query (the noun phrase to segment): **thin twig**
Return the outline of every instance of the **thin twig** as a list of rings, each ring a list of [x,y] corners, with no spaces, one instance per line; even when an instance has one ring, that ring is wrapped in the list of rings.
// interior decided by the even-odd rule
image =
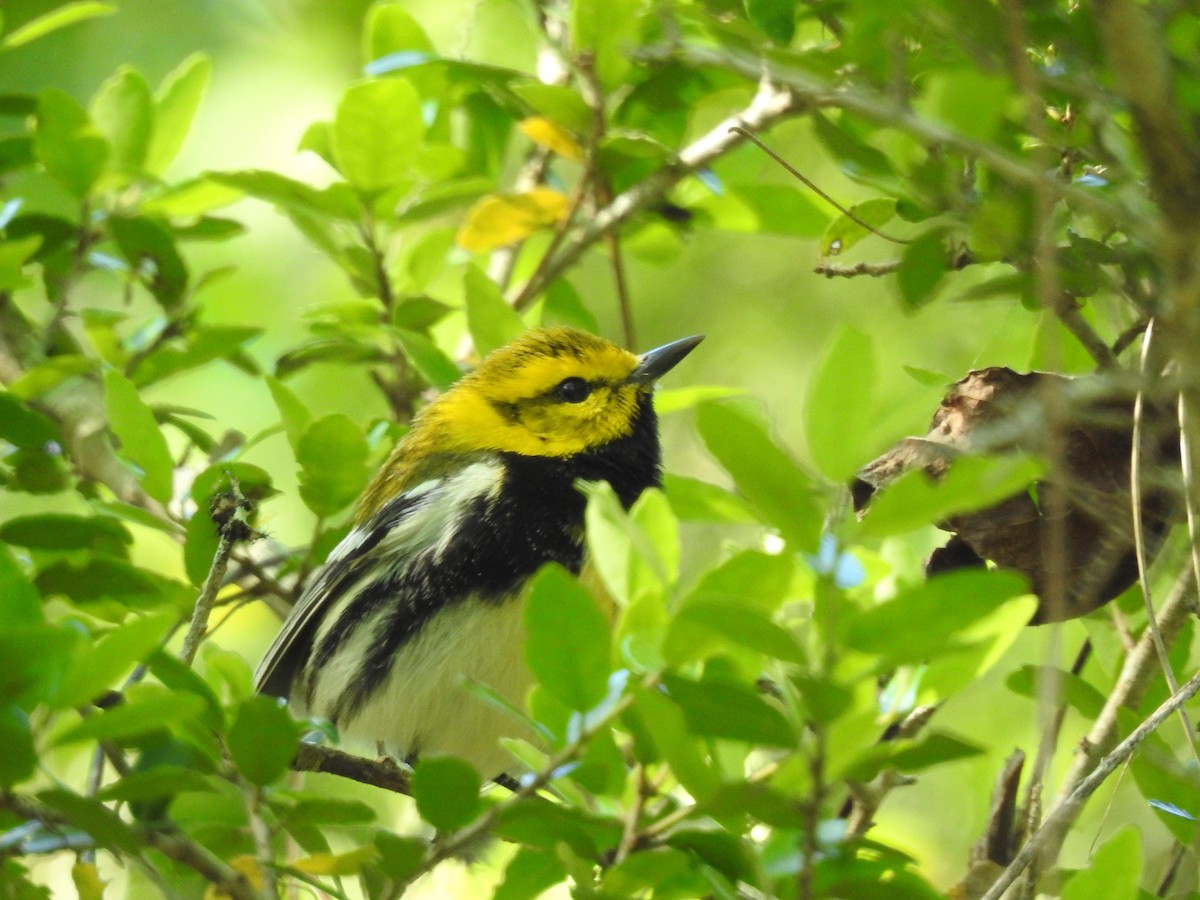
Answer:
[[[741,135],[751,141],[773,160],[843,215],[869,232],[887,241],[902,245],[911,244],[910,240],[902,239],[891,236],[861,219],[850,209],[842,205],[755,135],[740,126],[733,126],[730,130]]]
[[[1063,324],[1088,352],[1101,370],[1110,370],[1118,367],[1117,355],[1099,335],[1092,326],[1083,316],[1075,300],[1071,298],[1063,298],[1054,307],[1054,312]]]
[[[897,260],[880,263],[861,262],[852,266],[846,266],[829,263],[822,263],[815,266],[812,270],[815,274],[822,275],[828,278],[840,277],[845,278],[851,278],[863,276],[874,277],[880,277],[895,273],[901,268],[902,262]]]
[[[263,891],[269,897],[278,897],[278,891],[276,873],[274,868],[275,858],[271,831],[263,814],[263,792],[261,786],[248,784],[238,778],[238,785],[242,793],[246,810],[249,830],[253,840],[259,868],[263,878]]]
[[[754,99],[745,109],[726,120],[680,151],[675,161],[650,175],[616,197],[566,240],[557,254],[523,285],[508,295],[509,304],[522,308],[577,262],[584,252],[611,230],[618,227],[638,213],[657,204],[673,186],[685,177],[708,165],[743,142],[744,138],[729,131],[736,126],[752,131],[761,131],[782,120],[798,114],[806,107],[793,93],[763,82]]]
[[[999,900],[1003,893],[1043,850],[1043,845],[1054,841],[1057,832],[1068,825],[1090,797],[1117,768],[1130,758],[1144,740],[1200,690],[1200,670],[1151,714],[1123,741],[1098,763],[1093,771],[1076,786],[1074,790],[1051,811],[1040,828],[1025,845],[981,900]]]

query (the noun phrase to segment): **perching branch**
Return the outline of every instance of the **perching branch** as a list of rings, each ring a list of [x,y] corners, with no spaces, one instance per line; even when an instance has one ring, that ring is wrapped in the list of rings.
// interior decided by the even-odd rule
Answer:
[[[306,743],[302,743],[292,765],[294,771],[327,773],[400,794],[409,795],[411,791],[408,776],[389,758],[372,760],[332,748]]]

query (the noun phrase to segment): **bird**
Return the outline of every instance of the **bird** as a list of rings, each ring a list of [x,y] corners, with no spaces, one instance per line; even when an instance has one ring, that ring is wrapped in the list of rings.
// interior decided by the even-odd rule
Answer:
[[[498,738],[527,735],[518,720],[466,690],[464,678],[482,683],[519,708],[533,680],[523,658],[522,588],[545,564],[556,563],[578,575],[585,564],[584,523],[586,500],[579,482],[607,482],[626,509],[647,489],[661,485],[661,451],[652,393],[656,382],[694,349],[702,335],[673,341],[639,355],[581,329],[560,326],[530,330],[493,352],[420,411],[367,487],[354,512],[352,527],[314,575],[255,671],[256,690],[285,700],[297,715],[333,722],[343,744],[361,744],[411,765],[430,753],[460,756],[486,777],[504,777],[515,765]]]

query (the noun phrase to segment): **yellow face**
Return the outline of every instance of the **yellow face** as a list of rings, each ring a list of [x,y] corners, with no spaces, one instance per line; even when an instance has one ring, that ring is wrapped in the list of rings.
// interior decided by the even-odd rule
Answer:
[[[640,398],[650,389],[649,385],[628,380],[639,364],[638,357],[603,339],[575,329],[557,328],[534,331],[488,356],[477,369],[427,409],[417,426],[436,436],[440,446],[460,451],[492,451],[567,458],[631,434]]]

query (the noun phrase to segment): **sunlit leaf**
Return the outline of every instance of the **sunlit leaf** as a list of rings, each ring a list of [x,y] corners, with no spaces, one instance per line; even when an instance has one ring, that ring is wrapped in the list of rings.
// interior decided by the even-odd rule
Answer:
[[[894,218],[896,210],[896,200],[889,198],[878,198],[854,205],[849,209],[853,216],[842,214],[827,227],[821,241],[820,253],[824,256],[835,256],[841,254],[857,243],[880,229]]]
[[[281,777],[288,769],[296,753],[301,731],[300,726],[274,698],[256,694],[242,702],[235,716],[226,739],[228,749],[240,773],[255,785],[266,785]]]
[[[111,149],[110,162],[114,169],[127,173],[135,173],[143,169],[154,123],[154,110],[150,89],[143,75],[131,67],[123,66],[100,86],[91,102],[89,111],[91,120],[107,139]]]
[[[464,276],[465,303],[468,327],[476,349],[482,356],[512,341],[526,329],[515,309],[506,303],[497,284],[475,265],[467,265]]]
[[[412,778],[412,793],[422,818],[438,829],[449,831],[464,827],[479,813],[481,781],[479,773],[463,760],[447,756],[430,756],[421,759],[414,770]]]
[[[471,209],[456,236],[456,243],[464,249],[474,252],[483,252],[523,240],[539,230],[561,222],[567,214],[569,203],[567,195],[550,188],[538,187],[522,193],[493,194],[477,202]]]
[[[811,382],[805,406],[806,418],[806,439],[813,458],[819,468],[833,482],[843,483],[871,458],[873,449],[868,440],[875,420],[874,402],[876,386],[875,355],[871,339],[855,329],[842,328],[834,337]]]
[[[332,143],[333,154],[340,170],[353,187],[364,193],[372,193],[395,186],[408,176],[424,134],[419,95],[413,86],[402,78],[383,78],[360,82],[347,90],[338,106],[333,124]]]
[[[543,569],[533,581],[525,600],[526,662],[542,687],[571,708],[577,710],[587,710],[599,703],[606,695],[609,670],[609,622],[588,591],[564,570],[552,565]]]
[[[524,119],[519,124],[520,130],[533,142],[552,151],[562,157],[576,161],[583,161],[584,151],[577,140],[568,130],[557,123],[545,117],[536,116]]]
[[[105,397],[110,427],[119,442],[121,455],[135,465],[144,488],[150,496],[165,504],[172,497],[174,462],[166,441],[150,409],[141,398],[132,382],[113,369],[104,372]]]
[[[177,156],[190,130],[209,83],[212,69],[211,59],[203,53],[195,53],[188,57],[166,76],[154,96],[154,130],[146,153],[145,170],[153,174],[161,174]]]
[[[88,0],[80,0],[80,2],[69,2],[35,18],[0,39],[0,48],[9,49],[29,43],[57,30],[88,19],[111,15],[117,13],[117,7],[113,4]]]

